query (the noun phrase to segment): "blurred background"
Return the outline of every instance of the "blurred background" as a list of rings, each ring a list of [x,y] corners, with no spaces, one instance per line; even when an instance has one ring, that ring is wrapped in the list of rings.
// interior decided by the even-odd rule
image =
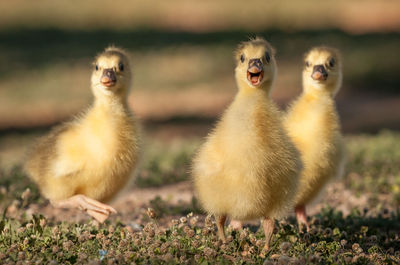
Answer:
[[[26,150],[30,147],[34,139],[48,131],[50,127],[77,113],[90,104],[92,99],[89,84],[92,58],[110,44],[121,46],[130,52],[133,58],[134,80],[129,102],[132,109],[142,121],[147,143],[144,168],[139,177],[139,186],[155,185],[187,179],[187,166],[195,149],[235,94],[233,50],[239,42],[257,35],[264,37],[277,49],[278,77],[273,97],[283,108],[301,92],[302,55],[314,45],[329,45],[341,50],[344,60],[344,79],[343,86],[337,97],[337,105],[346,135],[379,133],[382,129],[400,130],[400,2],[396,0],[322,1],[317,0],[297,1],[170,0],[166,1],[144,0],[125,1],[89,0],[85,1],[69,0],[16,0],[0,2],[1,15],[0,20],[0,167],[5,170],[22,164]],[[159,174],[161,178],[147,179],[153,174]]]

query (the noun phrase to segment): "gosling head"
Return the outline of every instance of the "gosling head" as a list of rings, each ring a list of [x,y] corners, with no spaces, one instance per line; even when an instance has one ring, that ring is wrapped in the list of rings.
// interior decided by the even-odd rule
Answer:
[[[105,51],[98,55],[93,63],[94,67],[91,79],[91,83],[93,92],[96,97],[125,97],[129,89],[131,82],[131,69],[128,55],[122,49],[111,46],[105,49]]]
[[[262,89],[270,92],[272,86],[276,75],[277,70],[275,58],[275,52],[273,48],[265,39],[257,37],[257,38],[241,43],[238,47],[235,53],[236,66],[235,73],[236,79],[240,88],[258,89]]]
[[[342,69],[341,60],[339,52],[335,49],[327,47],[317,47],[312,49],[306,53],[304,58],[303,81],[303,85],[305,92],[310,93],[322,92],[326,92],[333,96],[335,96],[339,89],[341,85],[342,81]]]

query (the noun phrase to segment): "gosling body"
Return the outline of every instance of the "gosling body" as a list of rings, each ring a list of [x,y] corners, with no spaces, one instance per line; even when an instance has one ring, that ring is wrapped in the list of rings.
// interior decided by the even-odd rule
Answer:
[[[305,56],[305,66],[303,72],[303,91],[299,98],[293,102],[288,110],[284,123],[289,135],[300,152],[304,166],[300,180],[300,184],[296,198],[296,205],[295,209],[300,226],[304,224],[308,227],[305,206],[314,200],[328,182],[336,176],[342,175],[345,161],[344,151],[339,118],[336,108],[334,98],[340,87],[342,81],[341,60],[337,50],[326,47],[318,47],[310,50]]]
[[[264,39],[256,39],[244,43],[239,46],[236,55],[237,66],[235,72],[239,92],[203,145],[194,160],[193,167],[194,182],[199,199],[205,210],[217,217],[217,223],[221,240],[225,239],[223,230],[225,220],[227,216],[241,221],[259,218],[264,218],[264,228],[266,235],[266,244],[264,248],[268,249],[274,225],[274,218],[284,215],[287,209],[291,207],[298,182],[298,176],[301,165],[298,152],[284,130],[281,119],[281,114],[269,97],[276,74],[276,66],[272,48]]]
[[[32,152],[26,165],[26,169],[29,175],[38,185],[43,195],[47,198],[56,206],[74,206],[86,210],[91,216],[103,222],[114,209],[102,203],[107,202],[115,196],[127,182],[136,166],[139,155],[139,132],[137,122],[127,106],[126,99],[131,80],[130,63],[128,58],[124,51],[114,47],[110,47],[97,57],[91,80],[95,101],[91,108],[73,120],[53,129],[51,133],[40,140]]]

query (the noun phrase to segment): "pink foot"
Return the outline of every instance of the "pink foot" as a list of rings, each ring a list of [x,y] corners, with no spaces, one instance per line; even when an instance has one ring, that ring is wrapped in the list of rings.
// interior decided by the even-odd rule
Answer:
[[[60,208],[76,208],[82,210],[86,212],[95,219],[102,224],[106,220],[111,213],[117,213],[117,211],[112,207],[90,198],[83,195],[76,195],[67,199],[59,201],[52,202],[53,206]]]
[[[243,227],[243,225],[241,221],[235,220],[231,220],[230,225],[234,230],[241,230]]]

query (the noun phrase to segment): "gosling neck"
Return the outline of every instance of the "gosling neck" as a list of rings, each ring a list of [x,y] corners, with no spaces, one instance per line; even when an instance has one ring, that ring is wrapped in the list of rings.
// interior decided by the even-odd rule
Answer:
[[[317,82],[308,77],[303,74],[303,93],[305,94],[314,95],[317,97],[329,97],[333,99],[338,91],[340,87],[341,83],[341,79],[337,80],[328,80],[324,82],[320,83]]]
[[[248,95],[257,94],[261,94],[269,98],[270,94],[270,92],[272,89],[272,81],[268,80],[264,82],[259,86],[256,87],[249,84],[245,80],[237,79],[238,89],[239,87],[238,95],[239,97]]]
[[[331,91],[324,86],[320,86],[306,85],[308,86],[304,86],[303,89],[302,95],[310,99],[314,99],[329,100],[333,100],[334,95],[333,95]]]
[[[128,110],[127,95],[115,94],[109,94],[96,93],[95,96],[94,103],[94,107],[95,109],[100,108],[107,110],[115,111],[119,112],[120,111]]]

